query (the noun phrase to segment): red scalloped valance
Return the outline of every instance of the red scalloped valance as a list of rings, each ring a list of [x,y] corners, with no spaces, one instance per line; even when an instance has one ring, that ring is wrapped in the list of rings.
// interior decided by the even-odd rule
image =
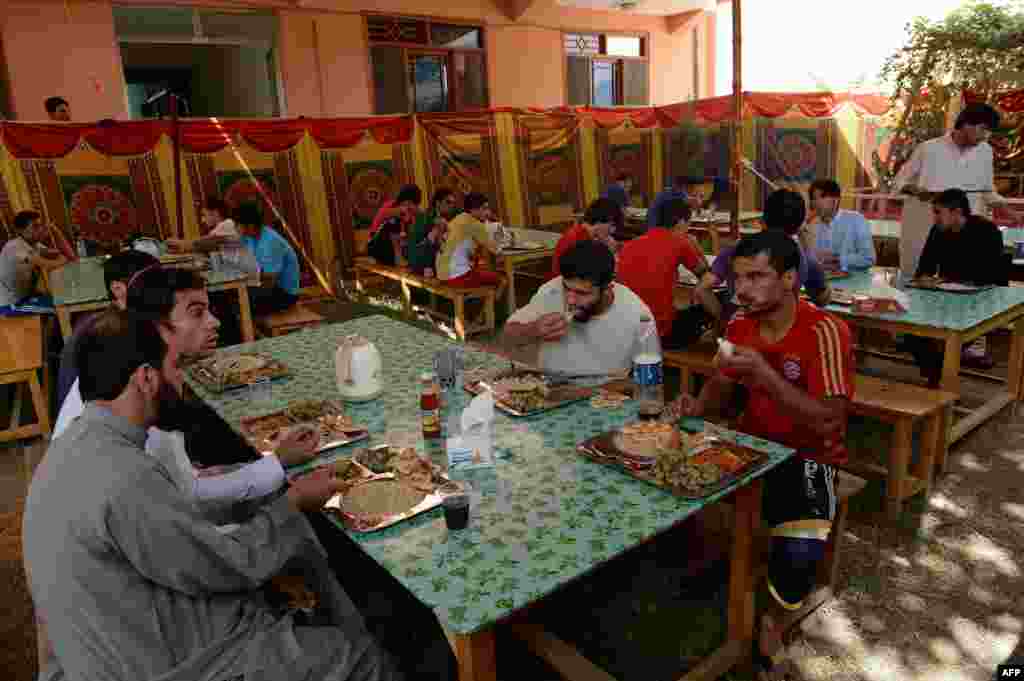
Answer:
[[[327,149],[345,148],[357,145],[368,135],[382,145],[411,141],[413,130],[413,116],[393,116],[343,119],[279,119],[257,120],[190,119],[181,121],[179,129],[182,150],[191,153],[212,153],[225,148],[240,139],[257,150],[270,153],[285,151],[294,147],[308,132],[321,147]],[[103,121],[92,124],[28,123],[0,122],[0,137],[11,154],[17,158],[56,159],[71,153],[83,140],[104,154],[112,156],[137,156],[153,151],[162,136],[174,134],[171,121]]]
[[[1000,93],[994,96],[993,101],[994,105],[1001,111],[1005,113],[1019,113],[1024,111],[1024,90],[1019,89]],[[973,92],[965,91],[963,94],[963,99],[965,103],[985,102],[985,97]]]
[[[272,153],[292,149],[308,132],[322,149],[341,149],[358,145],[367,135],[380,144],[404,143],[412,139],[415,122],[413,115],[353,118],[310,118],[247,120],[189,119],[179,122],[181,149],[189,153],[213,153],[241,140],[257,150]],[[15,158],[56,159],[71,153],[83,140],[102,153],[112,156],[133,156],[151,152],[162,136],[174,134],[171,121],[103,121],[92,124],[28,123],[0,122],[0,138]],[[571,107],[514,109],[502,108],[452,114],[432,114],[419,117],[425,128],[448,134],[482,134],[481,128],[493,125],[492,116],[499,112],[522,112],[576,117],[602,128],[615,128],[628,123],[638,128],[673,127],[683,120],[712,123],[731,119],[734,115],[732,95],[660,107],[615,108]],[[889,100],[879,95],[861,95],[845,93],[744,93],[744,116],[775,117],[793,113],[818,118],[834,115],[842,106],[852,106],[862,113],[881,115],[890,109]],[[1024,111],[1024,90],[1002,95],[998,105],[1006,111]]]

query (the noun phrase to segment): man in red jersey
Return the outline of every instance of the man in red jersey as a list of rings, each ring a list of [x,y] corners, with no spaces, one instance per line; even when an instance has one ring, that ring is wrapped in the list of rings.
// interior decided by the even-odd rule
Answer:
[[[678,276],[678,266],[682,265],[700,279],[708,269],[706,257],[687,233],[691,210],[685,199],[668,199],[661,205],[656,227],[651,227],[642,235],[624,244],[620,251],[617,264],[617,279],[639,296],[654,314],[658,332],[664,348],[669,349],[681,347],[687,344],[684,338],[692,334],[686,324],[686,316],[678,317],[674,302],[674,291]]]
[[[618,245],[613,236],[616,229],[621,227],[623,223],[623,213],[621,207],[612,200],[605,198],[600,198],[590,204],[580,223],[576,224],[563,234],[556,245],[552,260],[552,269],[548,280],[561,276],[559,265],[561,258],[573,245],[582,240],[592,239],[604,243],[614,252],[618,249]]]
[[[798,453],[767,475],[764,502],[765,519],[772,529],[773,543],[766,588],[770,603],[762,620],[756,658],[762,667],[762,679],[784,679],[781,632],[774,626],[781,612],[799,609],[812,588],[836,508],[836,466],[846,463],[845,436],[848,403],[852,396],[854,366],[850,333],[845,324],[812,304],[798,299],[794,288],[800,261],[799,246],[783,232],[768,230],[742,240],[735,251],[733,263],[740,311],[727,326],[726,341],[718,356],[719,373],[709,380],[697,398],[683,394],[673,406],[678,414],[707,417],[719,414],[742,384],[749,396],[738,430],[790,446]]]

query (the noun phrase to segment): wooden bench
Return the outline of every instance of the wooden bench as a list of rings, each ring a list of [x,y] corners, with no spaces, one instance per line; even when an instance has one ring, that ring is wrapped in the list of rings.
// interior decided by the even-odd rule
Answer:
[[[14,394],[8,428],[0,430],[0,442],[24,439],[39,436],[48,437],[51,426],[47,396],[45,335],[43,319],[40,315],[0,317],[0,385],[14,384]],[[23,389],[27,384],[36,418],[36,423],[22,425]],[[37,371],[42,371],[44,377],[42,386]]]
[[[405,267],[390,267],[381,265],[366,259],[359,259],[354,264],[357,290],[365,292],[364,286],[366,275],[381,277],[396,281],[401,285],[404,312],[410,319],[414,317],[411,291],[416,288],[452,301],[454,306],[454,317],[441,316],[452,323],[459,339],[464,341],[470,334],[495,330],[495,307],[496,289],[492,287],[466,288],[449,287],[436,279],[429,279],[415,274]],[[471,324],[466,321],[465,306],[468,299],[480,299],[483,304],[483,323]]]
[[[944,471],[952,406],[956,399],[955,394],[858,374],[855,378],[855,394],[851,406],[853,413],[875,418],[892,425],[894,429],[888,466],[852,460],[846,468],[860,472],[886,475],[886,512],[890,518],[898,517],[904,500],[922,491],[928,499],[935,470]],[[666,351],[663,355],[664,365],[678,368],[681,373],[681,389],[691,390],[690,380],[692,375],[711,376],[715,370],[714,358],[717,348],[709,344],[699,344],[686,350]],[[919,421],[923,426],[919,459],[911,474],[910,465],[914,427]]]
[[[299,302],[287,309],[256,318],[256,325],[263,336],[277,337],[306,327],[315,326],[323,322],[326,318],[302,303]]]

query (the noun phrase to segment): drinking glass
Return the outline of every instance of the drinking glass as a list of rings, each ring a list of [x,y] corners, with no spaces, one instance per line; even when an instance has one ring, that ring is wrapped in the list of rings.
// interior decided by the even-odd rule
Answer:
[[[250,405],[264,405],[269,404],[272,400],[272,387],[271,378],[259,378],[251,382],[248,387]]]

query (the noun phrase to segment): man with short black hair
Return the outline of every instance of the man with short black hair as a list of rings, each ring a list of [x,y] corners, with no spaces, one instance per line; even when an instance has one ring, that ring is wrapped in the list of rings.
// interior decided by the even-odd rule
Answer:
[[[695,210],[702,205],[702,196],[690,196],[686,188],[692,184],[697,184],[697,181],[681,175],[674,177],[671,186],[658,193],[648,209],[647,223],[648,227],[669,227],[669,223],[664,222],[662,214],[662,206],[667,202],[672,200],[681,199],[688,204],[691,209]]]
[[[624,216],[621,206],[613,200],[606,198],[599,198],[590,204],[584,214],[581,221],[563,233],[556,245],[552,261],[552,269],[548,280],[560,276],[560,261],[562,256],[579,241],[592,239],[604,244],[614,253],[618,250],[619,244],[614,238],[615,231],[623,226]]]
[[[697,244],[689,237],[688,232],[691,209],[686,200],[677,198],[665,202],[661,207],[661,226],[651,227],[644,234],[625,243],[619,254],[617,264],[618,280],[639,296],[653,312],[663,347],[671,349],[685,346],[694,339],[689,323],[693,314],[678,312],[675,307],[674,296],[679,266],[683,266],[700,279],[708,271],[707,260]]]
[[[368,254],[380,264],[392,267],[398,264],[398,256],[403,253],[402,242],[408,230],[416,220],[419,207],[422,202],[422,192],[416,184],[403,185],[393,200],[385,201],[379,209],[369,229]]]
[[[627,172],[621,172],[616,176],[615,181],[608,186],[603,197],[615,202],[619,207],[623,209],[631,205],[630,193],[633,185],[632,177]]]
[[[537,349],[537,366],[545,370],[599,380],[628,371],[631,367],[642,325],[653,321],[653,314],[643,300],[627,287],[615,281],[615,260],[611,250],[597,240],[585,239],[574,244],[559,260],[560,276],[542,285],[528,305],[516,311],[507,321],[503,330],[504,342],[516,349]]]
[[[35,274],[39,271],[50,271],[63,265],[68,261],[57,252],[44,246],[42,242],[47,237],[47,229],[38,212],[30,210],[24,210],[16,214],[14,220],[14,230],[17,236],[7,241],[0,252],[0,305],[11,305],[32,294],[35,282]]]
[[[148,427],[171,425],[183,384],[179,358],[168,338],[170,331],[132,314],[111,310],[87,330],[77,348],[83,392],[89,403],[82,417],[52,444],[34,474],[25,508],[23,531],[26,572],[34,603],[45,623],[54,654],[42,675],[60,678],[66,668],[74,677],[122,679],[187,679],[194,681],[297,679],[335,681],[344,679],[374,681],[401,678],[326,565],[326,555],[302,512],[320,510],[342,485],[326,470],[292,480],[287,491],[254,510],[250,517],[229,533],[213,524],[175,487],[175,471],[143,450]],[[290,563],[302,566],[316,586],[324,621],[300,621],[294,611],[281,611],[269,605],[262,587]]]
[[[194,251],[204,253],[218,250],[228,242],[239,240],[240,235],[234,221],[230,217],[230,208],[221,198],[214,196],[209,196],[206,201],[202,210],[202,223],[209,231],[197,240],[171,239],[165,240],[170,251],[177,252]]]
[[[949,188],[959,188],[969,192],[972,213],[983,214],[988,207],[1002,199],[994,190],[993,150],[986,140],[999,125],[1000,117],[995,108],[983,103],[971,103],[959,113],[953,130],[943,136],[919,144],[909,159],[901,168],[894,182],[896,188],[909,196],[904,200],[900,238],[900,266],[905,279],[913,277],[918,269],[918,261],[925,242],[934,223],[932,200],[935,194]]]
[[[125,309],[127,304],[127,283],[138,272],[147,268],[159,265],[159,260],[152,255],[132,249],[115,254],[103,263],[105,285],[110,296],[111,306],[120,309]],[[91,315],[77,325],[73,334],[66,342],[61,354],[57,386],[57,404],[59,409],[64,403],[65,399],[78,377],[78,368],[75,362],[75,350],[78,340],[85,329],[98,315]],[[60,424],[59,416],[55,432]]]
[[[491,211],[488,198],[481,193],[471,192],[465,196],[463,203],[464,211],[450,221],[445,238],[436,259],[437,269],[437,278],[449,286],[468,288],[491,286],[497,287],[496,297],[500,298],[505,286],[504,277],[496,272],[482,269],[476,266],[476,253],[481,249],[495,256],[499,254],[499,248],[488,231],[485,222],[491,218]]]
[[[712,264],[711,272],[704,276],[695,290],[695,296],[712,318],[718,321],[722,328],[736,310],[732,302],[735,290],[732,262],[736,246],[722,249]],[[781,189],[770,194],[765,203],[763,218],[766,231],[780,231],[795,241],[806,216],[806,205],[803,197],[794,191]],[[798,246],[800,261],[795,285],[798,292],[802,285],[813,302],[819,305],[825,305],[831,295],[823,268]],[[723,284],[727,286],[727,298],[724,304],[715,290]]]
[[[868,269],[874,265],[876,258],[871,228],[864,216],[855,211],[840,209],[841,189],[838,183],[831,179],[818,179],[813,182],[807,191],[816,219],[807,227],[814,232],[814,257],[828,271],[840,271],[845,272]]]
[[[292,307],[298,299],[300,280],[300,269],[298,257],[290,243],[278,232],[263,224],[263,215],[258,204],[248,202],[240,205],[235,213],[235,221],[242,236],[242,243],[254,257],[259,266],[261,285],[257,287],[250,287],[248,291],[254,315],[265,315]]]
[[[848,405],[853,395],[854,364],[851,335],[845,323],[798,297],[797,285],[801,254],[794,239],[780,230],[767,230],[739,241],[733,256],[736,294],[742,312],[732,319],[725,334],[729,345],[716,356],[718,371],[704,386],[697,398],[683,392],[671,409],[675,414],[708,418],[721,415],[742,385],[749,397],[737,430],[794,448],[797,454],[766,476],[763,508],[773,539],[766,590],[772,604],[762,622],[757,659],[770,679],[781,679],[782,632],[775,625],[783,613],[798,609],[812,588],[836,510],[835,481],[838,467],[846,463],[845,437]]]
[[[70,106],[67,100],[62,97],[56,96],[48,97],[44,102],[44,106],[48,116],[51,121],[62,122],[71,122]]]
[[[436,275],[436,259],[448,231],[448,220],[455,216],[459,210],[457,196],[453,190],[446,188],[436,190],[431,200],[430,209],[420,214],[414,225],[410,228],[407,241],[407,261],[411,271],[419,275],[431,278]]]
[[[948,189],[938,194],[933,201],[934,225],[930,231],[918,263],[916,278],[921,283],[947,282],[980,285],[1006,285],[1008,281],[1007,261],[1003,251],[1003,238],[997,227],[990,221],[972,213],[968,195],[960,189]],[[944,358],[942,345],[934,339],[915,336],[904,336],[901,347],[912,354],[929,387],[936,388],[940,386]],[[972,353],[969,348],[964,348],[963,363],[987,370],[994,365],[981,337],[978,352]]]

